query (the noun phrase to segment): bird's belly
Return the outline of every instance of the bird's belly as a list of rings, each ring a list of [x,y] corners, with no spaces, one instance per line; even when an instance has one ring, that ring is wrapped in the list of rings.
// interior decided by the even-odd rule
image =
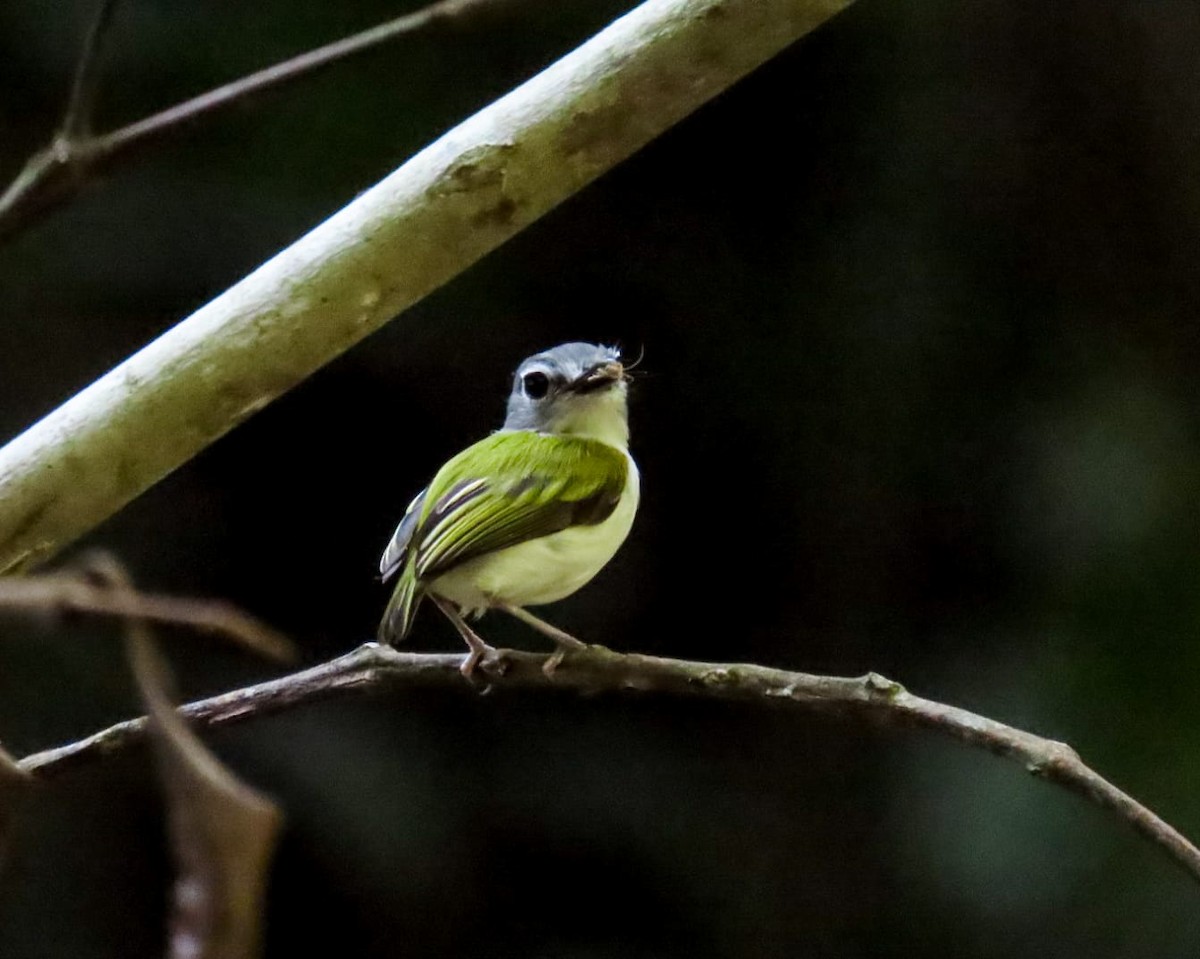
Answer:
[[[554,602],[575,592],[593,578],[614,555],[626,538],[631,527],[639,497],[639,479],[636,467],[631,460],[629,478],[615,511],[600,524],[573,527],[470,560],[440,576],[430,584],[430,591],[451,600],[466,611],[480,612],[497,602],[520,606],[534,606]]]

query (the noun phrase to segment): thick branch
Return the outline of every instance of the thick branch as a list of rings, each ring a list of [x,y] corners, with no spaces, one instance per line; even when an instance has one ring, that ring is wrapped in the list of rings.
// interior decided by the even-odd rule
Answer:
[[[288,249],[93,384],[0,450],[0,572],[20,568],[46,558],[102,521],[217,438],[525,227],[844,6],[849,0],[648,0],[582,46],[447,134]]]
[[[1200,851],[1174,828],[1092,770],[1070,747],[1017,729],[968,711],[912,695],[898,684],[873,673],[854,678],[819,676],[751,665],[694,662],[615,652],[593,645],[583,653],[570,655],[550,678],[543,671],[547,656],[507,651],[500,665],[487,668],[496,688],[560,689],[586,693],[632,691],[788,705],[889,726],[912,726],[930,729],[1021,764],[1028,772],[1062,786],[1119,816],[1200,880]],[[460,655],[418,654],[367,644],[348,654],[308,670],[190,704],[181,710],[198,727],[218,727],[278,712],[310,702],[373,689],[463,686]],[[143,740],[147,728],[143,718],[123,722],[75,743],[25,757],[18,766],[39,778],[49,779]]]

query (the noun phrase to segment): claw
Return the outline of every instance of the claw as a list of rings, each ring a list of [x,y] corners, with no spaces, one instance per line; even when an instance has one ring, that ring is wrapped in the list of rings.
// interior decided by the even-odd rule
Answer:
[[[477,676],[476,672],[482,672],[486,677],[503,677],[509,671],[509,663],[506,657],[506,652],[486,644],[480,647],[472,647],[460,666],[460,672],[465,679],[483,695],[491,691],[492,687],[490,682]]]
[[[482,664],[484,671],[497,677],[502,677],[509,671],[510,663],[508,656],[508,650],[495,648],[489,646],[484,654],[484,658]]]
[[[587,650],[587,645],[568,633],[548,623],[521,607],[501,603],[496,606],[554,641],[556,649],[543,663],[542,669],[547,678],[552,678],[566,655]]]
[[[560,646],[545,660],[542,666],[542,670],[545,676],[549,679],[553,679],[556,671],[566,655],[566,649]]]
[[[482,661],[485,671],[496,667],[496,675],[502,675],[507,666],[502,664],[502,656],[496,649],[488,644],[472,630],[452,603],[434,594],[429,596],[452,623],[470,650],[459,667],[461,675],[473,686],[479,688],[481,684],[475,678],[476,668]],[[491,687],[485,680],[482,684],[481,693],[486,693]]]
[[[553,679],[557,670],[567,657],[586,652],[590,646],[579,641],[577,645],[559,644],[542,664],[542,670],[547,678]]]
[[[459,668],[460,673],[468,682],[475,683],[474,674],[476,668],[483,655],[483,649],[472,648],[464,658]]]

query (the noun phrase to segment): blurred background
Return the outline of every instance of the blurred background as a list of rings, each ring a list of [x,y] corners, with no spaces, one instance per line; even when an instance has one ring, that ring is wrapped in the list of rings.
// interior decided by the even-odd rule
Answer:
[[[119,553],[147,589],[226,597],[293,634],[310,663],[346,651],[371,636],[386,595],[375,561],[409,499],[447,456],[498,425],[512,369],[527,353],[569,339],[615,342],[646,355],[631,412],[645,500],[630,542],[592,586],[546,613],[565,629],[618,648],[856,675],[873,668],[919,692],[1073,744],[1101,771],[1193,838],[1200,837],[1200,402],[1200,78],[1200,7],[1182,0],[1061,0],[1056,4],[862,1],[210,449],[87,538]],[[271,880],[266,955],[545,957],[1194,957],[1200,947],[1200,890],[1181,870],[1112,817],[983,753],[923,734],[872,729],[796,712],[651,698],[491,695],[449,690],[331,702],[228,730],[210,740],[233,768],[284,805],[289,823]],[[521,0],[457,26],[408,39],[196,128],[149,153],[0,249],[0,435],[10,437],[334,211],[446,129],[572,47],[631,5],[627,0]],[[31,802],[0,884],[0,954],[7,959],[136,959],[161,955],[168,879],[160,801],[149,757],[141,750],[57,782]],[[97,122],[105,129],[404,10],[404,2],[126,0],[112,34]],[[140,711],[115,634],[97,625],[0,620],[0,740],[17,755],[49,747]],[[0,6],[0,175],[9,179],[57,123],[92,1],[5,0]],[[270,667],[192,636],[168,647],[189,698],[269,676]],[[412,646],[457,651],[451,628],[426,610]],[[519,625],[484,620],[493,642],[541,648]]]

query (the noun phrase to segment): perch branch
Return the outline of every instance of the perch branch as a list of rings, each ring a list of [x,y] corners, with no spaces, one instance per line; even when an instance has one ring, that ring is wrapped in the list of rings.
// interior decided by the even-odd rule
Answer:
[[[489,252],[799,37],[843,8],[849,0],[647,0],[580,47],[443,136],[325,222],[0,449],[0,572],[27,568],[85,533],[236,425]]]
[[[550,678],[542,670],[547,656],[505,650],[502,661],[486,666],[492,685],[498,689],[557,689],[585,693],[632,691],[786,705],[889,726],[926,728],[1020,764],[1031,774],[1060,785],[1118,816],[1159,847],[1200,882],[1200,851],[1177,830],[1088,767],[1072,748],[953,706],[914,696],[898,684],[873,673],[860,677],[828,677],[749,665],[683,661],[635,654],[619,654],[600,646],[589,646],[584,652],[570,655]],[[347,654],[310,669],[186,705],[181,712],[199,728],[215,728],[279,712],[311,702],[368,690],[416,687],[465,687],[459,672],[461,655],[411,654],[369,643]],[[143,740],[147,722],[142,718],[123,722],[74,743],[25,757],[18,766],[39,779],[51,779]]]
[[[97,80],[99,53],[118,0],[102,0],[83,48],[64,121],[51,144],[33,155],[0,199],[0,239],[11,236],[78,193],[100,173],[136,149],[143,148],[191,124],[269,90],[282,87],[350,57],[443,22],[461,19],[498,0],[443,0],[339,40],[314,49],[248,75],[109,132],[93,136],[90,125]]]

